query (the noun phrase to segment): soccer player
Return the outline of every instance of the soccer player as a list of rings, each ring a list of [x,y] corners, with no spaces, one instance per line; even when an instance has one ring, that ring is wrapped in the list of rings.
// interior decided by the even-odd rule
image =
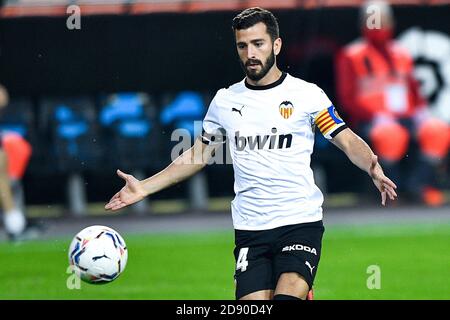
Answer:
[[[238,55],[246,77],[228,88],[219,90],[212,101],[203,122],[203,132],[192,148],[185,152],[158,174],[141,181],[118,170],[117,174],[125,181],[125,185],[104,207],[108,210],[118,210],[191,176],[203,168],[214,151],[227,140],[230,146],[235,176],[235,198],[232,202],[232,215],[235,232],[236,286],[236,298],[254,300],[270,299],[281,300],[306,299],[317,272],[324,229],[322,221],[322,193],[315,184],[310,166],[310,157],[313,150],[314,132],[316,128],[328,139],[345,152],[353,163],[367,172],[380,192],[383,206],[388,196],[393,201],[396,197],[396,185],[386,176],[369,146],[347,127],[324,92],[317,86],[291,76],[277,68],[276,59],[282,47],[277,20],[270,11],[259,8],[251,8],[243,11],[233,19],[233,27]],[[204,161],[198,164],[196,150],[201,150]]]

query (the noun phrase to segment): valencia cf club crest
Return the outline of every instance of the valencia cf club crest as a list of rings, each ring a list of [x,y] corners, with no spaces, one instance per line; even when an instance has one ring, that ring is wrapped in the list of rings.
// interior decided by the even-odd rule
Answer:
[[[294,108],[293,104],[289,101],[285,101],[281,103],[279,107],[279,111],[281,115],[284,119],[288,119],[292,114],[294,110]]]

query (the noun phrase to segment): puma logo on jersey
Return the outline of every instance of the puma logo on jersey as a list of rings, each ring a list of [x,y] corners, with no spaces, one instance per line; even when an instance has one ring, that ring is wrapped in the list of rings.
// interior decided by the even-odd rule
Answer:
[[[311,275],[313,274],[313,270],[315,267],[316,266],[311,266],[311,265],[308,260],[307,262],[306,260],[305,265],[310,269]]]
[[[239,131],[235,131],[235,142],[237,151],[243,151],[247,147],[249,150],[274,149],[290,148],[292,144],[292,134],[285,134],[277,135],[277,128],[271,128],[272,135],[260,135],[252,136],[244,137],[246,136],[241,136]]]
[[[241,108],[241,109],[234,108],[233,106],[232,111],[233,112],[238,112],[242,117],[242,110],[245,106],[244,104]]]
[[[291,245],[285,246],[282,250],[282,252],[289,251],[304,251],[317,255],[316,249],[311,247],[299,244],[293,244],[295,245]]]

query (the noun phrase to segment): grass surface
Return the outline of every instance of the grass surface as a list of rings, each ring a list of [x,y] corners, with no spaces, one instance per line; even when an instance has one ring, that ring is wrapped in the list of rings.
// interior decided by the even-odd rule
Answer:
[[[129,251],[129,260],[124,273],[114,282],[104,285],[92,285],[81,282],[80,289],[69,290],[66,283],[75,284],[74,279],[67,271],[67,252],[71,238],[48,241],[38,241],[16,244],[0,243],[0,299],[194,299],[234,299],[234,285],[233,231],[198,234],[124,235]],[[315,299],[450,299],[450,224],[425,224],[421,225],[370,226],[356,227],[327,227],[324,238],[322,256],[315,283]],[[366,272],[370,265],[377,265],[381,272],[381,289],[367,289],[367,279],[372,275]]]

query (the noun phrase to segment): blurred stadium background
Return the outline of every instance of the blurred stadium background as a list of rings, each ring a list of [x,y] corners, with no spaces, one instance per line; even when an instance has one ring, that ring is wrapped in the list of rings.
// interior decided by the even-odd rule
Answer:
[[[0,228],[0,299],[233,299],[233,234],[229,208],[233,193],[233,173],[231,165],[208,166],[202,174],[117,214],[105,214],[103,206],[123,184],[114,172],[118,168],[142,178],[155,173],[170,163],[170,135],[175,128],[183,128],[194,134],[193,121],[202,119],[213,95],[219,89],[243,78],[236,56],[230,24],[232,17],[244,7],[259,6],[272,10],[279,20],[284,46],[278,62],[283,70],[323,87],[333,102],[337,99],[333,59],[339,48],[359,37],[358,12],[361,1],[353,0],[231,0],[105,1],[95,0],[0,0],[0,83],[9,91],[10,103],[0,116],[0,130],[17,132],[31,143],[33,152],[28,168],[16,191],[30,221],[43,229],[34,240],[10,243]],[[317,181],[325,195],[325,226],[324,251],[316,285],[316,299],[450,299],[450,255],[450,199],[449,158],[442,165],[439,183],[446,197],[445,205],[434,208],[408,198],[381,208],[376,190],[364,173],[352,165],[339,150],[317,135],[313,164]],[[396,38],[412,50],[422,90],[434,114],[450,123],[450,1],[438,0],[392,0],[396,22]],[[129,266],[116,282],[101,287],[82,284],[81,291],[66,288],[67,249],[73,234],[92,224],[110,225],[124,236],[129,248]],[[382,289],[370,291],[366,285],[369,265],[379,265],[382,272]],[[78,5],[81,11],[81,29],[69,30],[65,22],[72,13],[66,9],[71,5]],[[409,165],[407,157],[402,165],[408,171]]]

